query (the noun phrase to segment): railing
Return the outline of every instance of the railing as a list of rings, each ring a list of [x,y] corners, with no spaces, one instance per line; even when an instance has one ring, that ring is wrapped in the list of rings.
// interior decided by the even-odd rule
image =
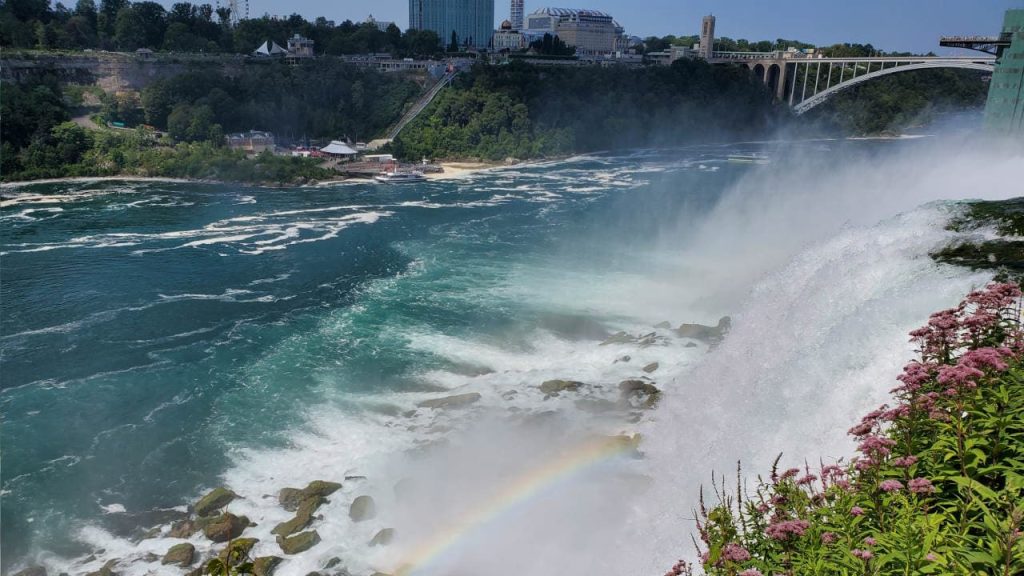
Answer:
[[[457,69],[445,74],[438,82],[407,111],[399,121],[387,134],[386,138],[391,141],[400,133],[402,129],[425,109],[439,92],[451,82],[458,73]]]

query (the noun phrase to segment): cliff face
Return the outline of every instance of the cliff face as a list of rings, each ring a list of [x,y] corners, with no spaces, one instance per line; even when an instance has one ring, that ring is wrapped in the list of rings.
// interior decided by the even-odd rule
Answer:
[[[130,90],[138,91],[154,80],[174,76],[196,66],[216,66],[222,68],[229,75],[241,69],[245,62],[245,57],[236,55],[212,56],[195,54],[179,55],[156,54],[145,56],[128,53],[114,53],[104,52],[67,54],[24,52],[14,52],[0,60],[0,81],[20,81],[39,72],[49,72],[57,75],[61,82],[86,85],[96,84],[109,93]]]

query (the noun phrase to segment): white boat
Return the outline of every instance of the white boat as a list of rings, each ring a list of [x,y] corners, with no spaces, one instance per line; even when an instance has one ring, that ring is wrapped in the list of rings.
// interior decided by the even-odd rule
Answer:
[[[406,171],[402,172],[396,171],[385,171],[374,176],[374,180],[383,183],[408,183],[424,181],[425,179],[424,175],[420,172],[416,171]]]
[[[767,164],[771,161],[768,158],[758,154],[734,154],[728,156],[727,161],[737,163],[762,164]]]

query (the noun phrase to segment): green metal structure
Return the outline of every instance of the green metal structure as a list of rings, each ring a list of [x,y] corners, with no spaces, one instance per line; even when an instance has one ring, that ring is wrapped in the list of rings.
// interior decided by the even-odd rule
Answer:
[[[1014,9],[1006,11],[997,54],[997,62],[992,77],[985,109],[985,128],[993,133],[1024,138],[1024,9]]]

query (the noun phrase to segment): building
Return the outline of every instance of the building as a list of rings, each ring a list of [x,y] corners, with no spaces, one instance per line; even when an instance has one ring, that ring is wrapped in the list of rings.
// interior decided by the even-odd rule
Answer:
[[[258,154],[265,151],[275,152],[275,141],[272,133],[263,131],[250,130],[246,132],[230,134],[226,136],[226,143],[231,149],[244,151],[248,154]]]
[[[521,32],[514,30],[514,26],[511,21],[506,20],[501,23],[500,29],[493,34],[491,49],[498,52],[505,51],[517,51],[525,49],[527,46],[526,38]]]
[[[395,22],[387,21],[381,21],[377,20],[370,14],[364,24],[368,24],[374,26],[379,30],[385,33],[390,25],[391,26]]]
[[[663,65],[670,65],[677,60],[685,58],[692,58],[696,57],[697,52],[693,49],[684,46],[672,45],[668,49],[656,52],[650,52],[645,55],[651,63]]]
[[[703,16],[699,44],[699,55],[705,59],[712,59],[714,49],[715,17],[712,15]]]
[[[342,141],[334,140],[327,146],[320,149],[321,156],[345,160],[349,160],[355,157],[359,153],[349,146],[346,142]]]
[[[549,8],[538,9],[526,17],[526,26],[524,33],[529,41],[550,34],[557,37],[568,45],[575,47],[577,56],[586,57],[610,55],[624,48],[624,30],[613,19],[611,15],[601,11],[581,9]]]
[[[409,0],[409,25],[410,29],[432,30],[437,33],[443,44],[450,44],[454,32],[456,42],[460,47],[480,49],[490,46],[493,33],[494,11],[494,0]]]
[[[1000,48],[997,54],[997,62],[989,86],[984,119],[986,129],[993,133],[1024,139],[1024,9],[1011,9],[1005,13],[1002,31],[1000,39],[1008,38],[1009,44]]]
[[[294,58],[311,58],[315,56],[314,47],[314,40],[303,37],[297,33],[287,40],[287,46],[288,56]]]
[[[511,0],[510,17],[511,28],[513,31],[520,32],[523,30],[524,22],[524,0]]]

